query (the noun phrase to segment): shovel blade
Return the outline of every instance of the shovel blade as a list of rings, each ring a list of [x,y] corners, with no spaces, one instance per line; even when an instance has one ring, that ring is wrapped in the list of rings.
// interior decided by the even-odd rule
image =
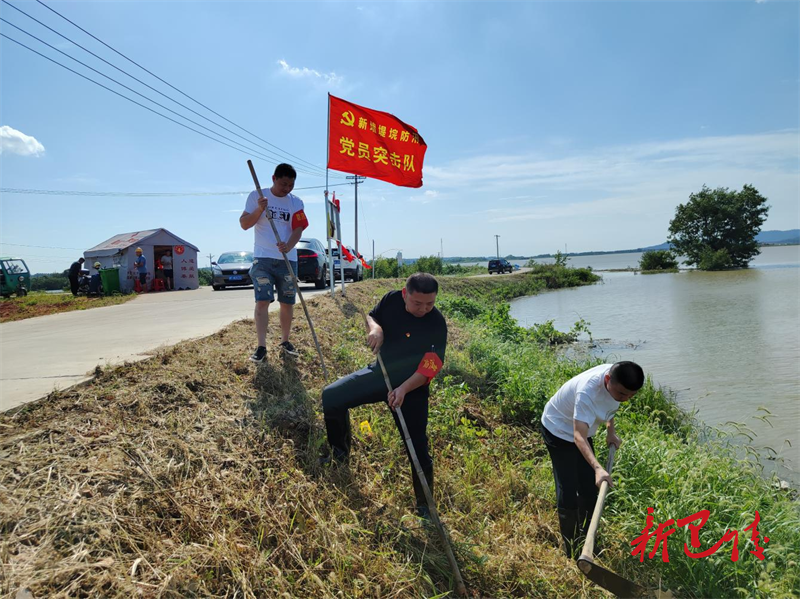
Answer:
[[[638,598],[646,596],[646,590],[645,588],[614,573],[583,557],[580,557],[577,563],[582,572],[591,580],[598,585],[611,592],[616,596],[624,599],[633,598]]]

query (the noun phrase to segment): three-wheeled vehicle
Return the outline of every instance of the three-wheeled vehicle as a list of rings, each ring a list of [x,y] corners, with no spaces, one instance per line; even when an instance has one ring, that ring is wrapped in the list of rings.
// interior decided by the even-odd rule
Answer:
[[[20,258],[4,257],[0,257],[0,293],[5,299],[15,294],[19,297],[27,295],[30,288],[30,272],[25,262]]]

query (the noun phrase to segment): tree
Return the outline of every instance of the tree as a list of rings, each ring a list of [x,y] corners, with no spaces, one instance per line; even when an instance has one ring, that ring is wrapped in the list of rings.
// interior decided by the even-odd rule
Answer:
[[[691,194],[688,203],[677,206],[675,218],[670,222],[668,239],[677,253],[686,257],[686,263],[704,270],[720,270],[730,268],[747,267],[750,260],[759,253],[756,237],[765,221],[769,208],[767,201],[752,185],[745,185],[739,192],[720,187],[712,190],[705,186],[697,193]]]
[[[437,256],[422,256],[415,262],[414,267],[416,272],[423,272],[435,275],[442,274],[443,267],[441,258]]]
[[[642,271],[671,270],[678,270],[678,262],[672,251],[668,250],[650,250],[644,252],[640,259],[639,266]]]

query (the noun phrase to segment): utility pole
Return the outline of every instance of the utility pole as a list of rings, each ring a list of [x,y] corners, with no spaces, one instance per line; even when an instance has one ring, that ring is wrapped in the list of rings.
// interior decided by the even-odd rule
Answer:
[[[444,260],[443,249],[443,240],[444,239],[440,238],[440,259]]]
[[[348,179],[353,181],[351,184],[355,185],[355,200],[354,204],[355,220],[355,250],[357,254],[359,253],[358,234],[358,184],[365,181],[366,177],[355,175],[351,175],[346,177]]]
[[[372,277],[374,280],[375,276],[375,249],[374,238],[372,241]]]
[[[498,260],[500,258],[499,249],[499,239],[500,235],[495,235],[496,239],[496,250]]]
[[[212,268],[212,263],[214,255],[212,254],[208,254],[209,262],[209,267]]]

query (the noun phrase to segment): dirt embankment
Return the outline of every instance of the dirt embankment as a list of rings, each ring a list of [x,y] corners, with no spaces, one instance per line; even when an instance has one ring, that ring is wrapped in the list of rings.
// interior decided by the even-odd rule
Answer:
[[[91,382],[0,417],[0,592],[11,598],[20,588],[29,588],[33,597],[404,597],[437,596],[452,589],[447,562],[435,534],[411,515],[412,497],[408,463],[386,406],[360,407],[353,416],[355,426],[368,419],[372,433],[357,432],[350,469],[330,470],[316,465],[325,443],[319,401],[323,380],[308,327],[298,309],[292,339],[303,352],[295,362],[277,359],[275,327],[271,330],[269,364],[257,368],[247,360],[254,334],[252,321],[241,321],[210,337],[162,351],[149,360],[103,371]],[[438,388],[432,401],[430,435],[437,466],[436,499],[453,538],[468,588],[482,596],[598,596],[559,551],[549,472],[543,468],[544,452],[532,431],[501,424],[459,381],[470,379],[469,361],[462,353],[463,333],[451,327],[448,371],[454,379]],[[359,315],[345,301],[324,296],[309,302],[331,376],[341,376],[370,362]],[[396,281],[365,282],[348,288],[348,299],[367,309]],[[473,280],[456,284],[478,291],[488,284]]]

